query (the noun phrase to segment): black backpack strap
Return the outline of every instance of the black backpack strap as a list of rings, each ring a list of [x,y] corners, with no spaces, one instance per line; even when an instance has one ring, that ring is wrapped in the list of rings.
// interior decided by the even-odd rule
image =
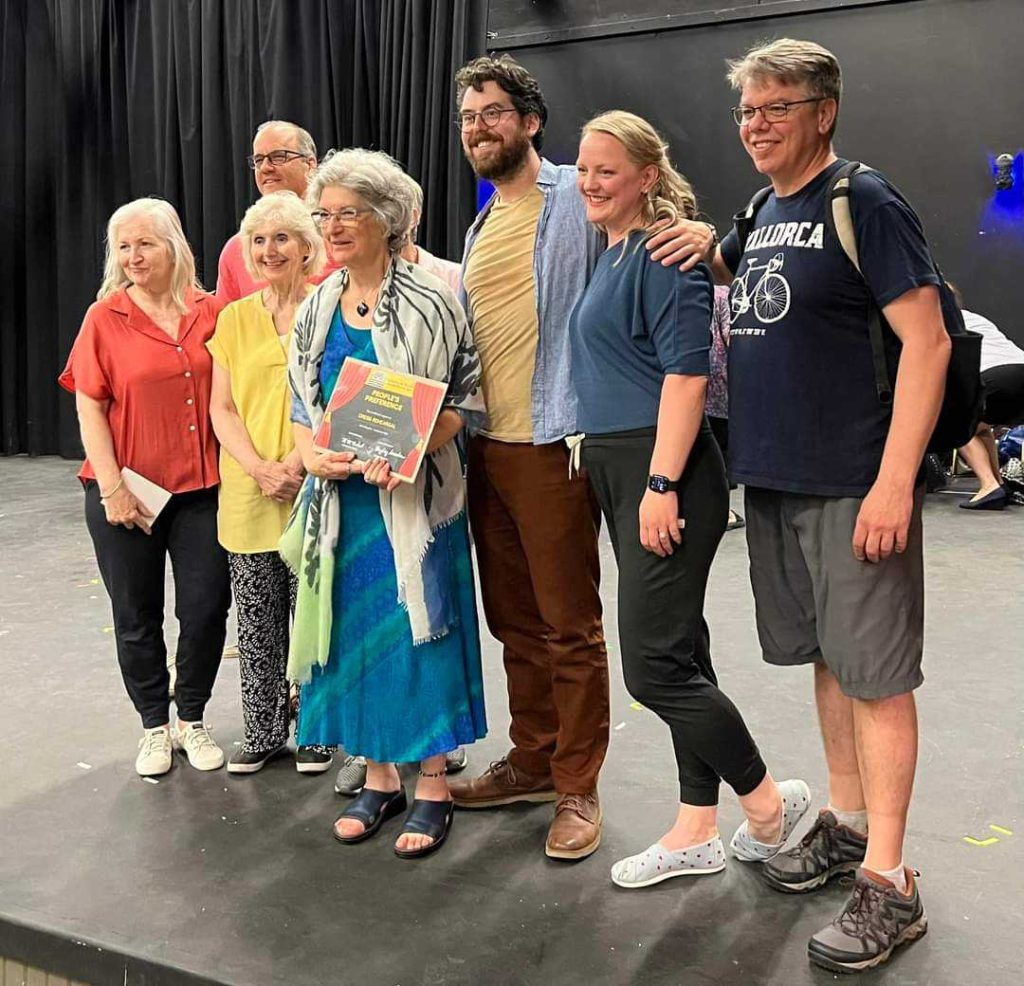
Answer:
[[[752,230],[758,212],[773,190],[771,186],[766,186],[755,193],[744,210],[737,213],[733,218],[733,223],[737,238],[740,256],[744,252],[747,241]]]
[[[833,177],[828,196],[829,207],[825,211],[826,226],[831,234],[837,239],[850,262],[862,277],[854,225],[850,205],[850,185],[854,175],[873,170],[857,162],[848,162],[839,169]],[[884,319],[879,307],[872,296],[868,316],[868,325],[877,395],[880,402],[887,405],[893,402],[893,392],[889,374],[883,325]]]

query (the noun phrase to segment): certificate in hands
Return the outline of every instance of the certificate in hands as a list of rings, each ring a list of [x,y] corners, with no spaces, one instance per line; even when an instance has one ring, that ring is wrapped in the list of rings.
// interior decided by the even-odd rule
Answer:
[[[376,458],[383,458],[390,464],[392,474],[402,481],[410,483],[415,481],[432,431],[447,391],[447,385],[418,376],[398,372],[350,357],[346,357],[326,409],[324,420],[314,438],[314,448],[321,451],[354,453],[357,459],[366,462]]]

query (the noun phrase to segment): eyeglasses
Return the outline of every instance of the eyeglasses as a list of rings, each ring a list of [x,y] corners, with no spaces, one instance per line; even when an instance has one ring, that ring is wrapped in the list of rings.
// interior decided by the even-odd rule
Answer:
[[[814,97],[795,101],[780,101],[764,104],[760,106],[736,106],[731,110],[734,121],[738,126],[749,125],[759,110],[762,114],[766,122],[778,122],[786,119],[792,106],[821,101],[831,97]]]
[[[344,226],[353,226],[358,225],[363,216],[371,212],[370,208],[359,209],[352,207],[346,207],[333,212],[322,209],[315,210],[310,214],[314,222],[318,227],[326,226],[333,220]]]
[[[290,160],[294,158],[304,158],[309,156],[299,151],[284,149],[275,149],[267,154],[251,155],[246,158],[247,165],[250,169],[255,170],[261,167],[265,161],[269,160],[272,165],[277,166],[281,166],[285,164]]]
[[[472,130],[478,118],[482,120],[484,125],[489,128],[495,127],[504,114],[519,112],[514,108],[502,108],[492,106],[478,112],[462,112],[455,117],[454,124],[462,131]]]

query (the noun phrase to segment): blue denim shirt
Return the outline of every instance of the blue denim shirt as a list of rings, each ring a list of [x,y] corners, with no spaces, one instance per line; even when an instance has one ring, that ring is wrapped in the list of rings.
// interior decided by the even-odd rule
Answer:
[[[584,203],[576,187],[576,169],[574,165],[556,165],[543,158],[536,183],[544,198],[538,222],[533,263],[539,333],[531,393],[533,443],[539,445],[557,441],[576,431],[576,398],[571,379],[570,339],[568,329],[571,312],[589,282],[598,258],[605,247],[605,238],[587,222]],[[473,315],[464,286],[467,260],[496,196],[484,206],[467,232],[463,258],[461,300],[472,326]]]

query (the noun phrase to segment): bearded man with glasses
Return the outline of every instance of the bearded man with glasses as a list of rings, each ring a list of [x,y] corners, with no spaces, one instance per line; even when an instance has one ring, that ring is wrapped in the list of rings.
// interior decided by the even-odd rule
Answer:
[[[940,409],[951,346],[940,307],[939,277],[917,215],[889,182],[875,171],[856,172],[849,178],[849,198],[861,272],[854,267],[827,221],[834,184],[846,163],[832,149],[841,93],[841,69],[833,53],[811,42],[780,39],[730,62],[729,81],[741,96],[733,112],[743,147],[771,186],[743,236],[734,228],[711,258],[716,281],[732,285],[729,363],[730,465],[733,480],[745,485],[748,550],[759,637],[766,662],[782,666],[812,664],[817,708],[829,774],[828,804],[799,845],[763,864],[765,880],[776,890],[810,892],[843,873],[857,872],[852,894],[839,916],[809,940],[810,961],[834,971],[855,972],[886,962],[896,947],[920,937],[928,927],[913,873],[903,862],[903,845],[919,742],[913,691],[921,684],[924,588],[922,549],[922,459]],[[887,344],[899,355],[893,402],[882,402],[877,391],[869,326],[870,307],[877,304],[891,330]]]

